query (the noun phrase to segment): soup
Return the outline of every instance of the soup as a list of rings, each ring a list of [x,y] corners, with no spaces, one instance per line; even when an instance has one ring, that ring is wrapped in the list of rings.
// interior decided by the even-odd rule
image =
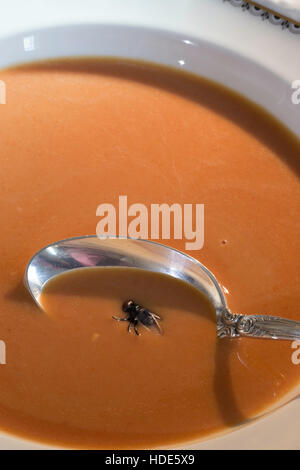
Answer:
[[[67,354],[69,364],[64,376],[64,384],[55,382],[59,389],[64,391],[69,424],[75,429],[86,430],[73,435],[79,444],[100,444],[106,448],[111,448],[118,443],[121,447],[134,446],[143,447],[156,446],[160,442],[171,443],[174,438],[184,440],[194,437],[194,433],[199,431],[202,423],[208,424],[211,419],[218,416],[214,391],[214,370],[216,338],[215,311],[205,296],[185,282],[177,280],[169,276],[132,268],[87,268],[72,271],[54,278],[47,283],[41,295],[40,302],[51,317],[54,330],[58,330],[53,348],[62,358]],[[140,323],[137,328],[139,337],[134,332],[128,333],[128,323],[115,321],[112,317],[125,319],[126,315],[122,312],[121,307],[125,299],[132,299],[160,316],[159,327],[163,334],[156,328],[146,329]],[[46,374],[50,381],[46,388],[52,388],[53,376]],[[63,438],[67,443],[70,438],[67,432]],[[52,347],[48,344],[47,349],[49,354]],[[54,405],[50,401],[49,410]],[[218,421],[222,428],[222,418]],[[178,436],[173,435],[176,428]]]
[[[95,232],[99,218],[95,212],[101,202],[117,206],[119,195],[127,195],[129,204],[182,204],[203,203],[205,207],[205,236],[203,249],[188,252],[213,271],[223,287],[229,307],[233,312],[249,314],[262,313],[300,319],[298,235],[300,227],[299,141],[274,119],[242,98],[208,81],[153,65],[114,60],[65,60],[34,64],[3,70],[1,76],[7,87],[7,104],[1,107],[0,120],[1,137],[0,208],[2,217],[0,287],[0,338],[6,345],[7,363],[0,365],[0,428],[12,433],[59,446],[91,448],[141,448],[180,443],[209,436],[247,421],[275,404],[299,382],[299,369],[291,360],[293,350],[290,342],[253,339],[217,340],[211,309],[200,294],[180,281],[143,272],[113,269],[76,271],[47,284],[43,296],[47,313],[40,312],[21,282],[28,259],[39,249],[56,240]],[[127,323],[113,321],[111,315],[122,316],[121,304],[129,296],[162,317],[162,336],[139,325],[140,336],[127,332]],[[186,250],[185,239],[160,240],[182,251]]]

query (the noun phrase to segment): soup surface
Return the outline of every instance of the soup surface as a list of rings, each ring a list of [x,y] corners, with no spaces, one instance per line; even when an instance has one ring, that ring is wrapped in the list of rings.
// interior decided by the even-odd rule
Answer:
[[[6,345],[6,364],[0,365],[0,428],[13,433],[61,446],[92,448],[129,448],[168,445],[202,437],[245,421],[273,405],[299,382],[299,367],[292,362],[291,342],[251,339],[215,340],[215,328],[202,297],[178,281],[134,271],[111,270],[104,272],[89,270],[83,276],[76,272],[49,284],[43,295],[48,314],[41,313],[23,286],[24,271],[29,258],[39,249],[55,240],[94,233],[99,219],[95,212],[100,203],[108,203],[118,207],[118,195],[128,195],[128,204],[141,203],[148,207],[153,203],[182,204],[203,203],[205,207],[205,237],[203,249],[188,252],[211,269],[223,286],[229,306],[233,312],[273,314],[300,320],[300,281],[299,236],[300,227],[299,142],[277,122],[240,97],[204,80],[150,65],[118,61],[66,60],[3,70],[0,77],[6,83],[7,102],[0,110],[1,159],[0,182],[1,243],[0,274],[0,338]],[[127,324],[112,320],[111,315],[122,315],[120,305],[128,293],[145,306],[162,315],[163,336],[141,329],[141,337],[126,331]],[[186,240],[172,239],[162,241],[184,252]]]
[[[164,275],[132,268],[86,268],[72,271],[54,278],[47,283],[40,298],[41,303],[52,319],[53,332],[57,331],[53,347],[62,359],[67,357],[64,379],[64,383],[56,383],[56,392],[65,396],[64,412],[68,415],[68,422],[73,428],[73,435],[79,444],[94,442],[110,448],[118,442],[126,446],[143,446],[156,445],[161,441],[166,443],[179,438],[183,440],[199,432],[202,422],[206,426],[219,416],[214,390],[214,371],[216,336],[215,311],[204,295],[186,283]],[[132,331],[128,333],[128,323],[115,321],[112,317],[127,318],[121,308],[124,301],[131,299],[160,316],[159,326],[163,334],[156,328],[146,330],[141,324],[137,324],[138,336]],[[50,384],[45,383],[45,394],[48,387],[53,387],[51,374],[47,374]],[[47,413],[53,412],[54,403],[48,400]],[[47,351],[51,355],[51,347],[48,343]],[[175,437],[174,428],[180,433]]]

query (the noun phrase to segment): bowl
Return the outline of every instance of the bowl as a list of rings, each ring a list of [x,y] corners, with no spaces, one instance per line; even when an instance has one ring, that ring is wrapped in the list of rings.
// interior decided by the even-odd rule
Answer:
[[[130,0],[113,2],[90,0],[81,5],[67,0],[56,2],[27,0],[26,5],[20,0],[13,0],[1,11],[3,26],[0,36],[0,68],[47,58],[91,56],[123,57],[161,64],[188,71],[209,78],[234,90],[260,105],[280,120],[300,138],[300,106],[295,101],[295,83],[300,77],[300,65],[295,59],[298,55],[300,37],[267,22],[260,22],[258,18],[233,7],[227,2],[206,0],[198,1],[156,1]],[[297,436],[297,423],[300,417],[300,400],[295,400],[278,410],[222,436],[218,436],[208,440],[178,446],[185,449],[217,449],[300,448]],[[39,444],[0,433],[0,449],[53,449],[52,446]],[[283,401],[285,403],[299,393],[295,388]]]

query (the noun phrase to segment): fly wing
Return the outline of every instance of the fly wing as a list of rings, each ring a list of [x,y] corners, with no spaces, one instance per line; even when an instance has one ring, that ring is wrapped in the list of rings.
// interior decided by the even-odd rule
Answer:
[[[138,313],[137,317],[140,323],[148,330],[155,330],[160,334],[162,334],[162,330],[159,324],[160,317],[156,314],[143,307],[138,306],[140,307],[138,309]]]
[[[153,317],[157,331],[160,333],[158,334],[162,334],[163,332],[161,327],[158,321],[158,318],[160,321],[160,317],[156,315],[154,316]]]
[[[153,319],[153,324],[149,326],[147,324],[147,328],[149,329],[153,329],[153,328],[160,334],[164,333],[163,332],[161,327],[159,323],[159,322],[161,319],[162,318],[158,315],[152,312],[148,311],[149,315],[151,315],[152,321]]]

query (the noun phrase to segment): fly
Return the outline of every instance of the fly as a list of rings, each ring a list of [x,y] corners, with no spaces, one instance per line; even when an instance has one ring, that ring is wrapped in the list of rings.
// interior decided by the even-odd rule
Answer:
[[[158,322],[162,319],[158,315],[139,305],[132,300],[128,300],[123,303],[122,307],[122,311],[128,315],[124,318],[120,318],[113,316],[112,318],[117,321],[129,321],[128,330],[130,333],[132,325],[135,332],[138,336],[140,334],[137,329],[139,322],[148,329],[155,326],[159,333],[162,333],[159,323]]]

